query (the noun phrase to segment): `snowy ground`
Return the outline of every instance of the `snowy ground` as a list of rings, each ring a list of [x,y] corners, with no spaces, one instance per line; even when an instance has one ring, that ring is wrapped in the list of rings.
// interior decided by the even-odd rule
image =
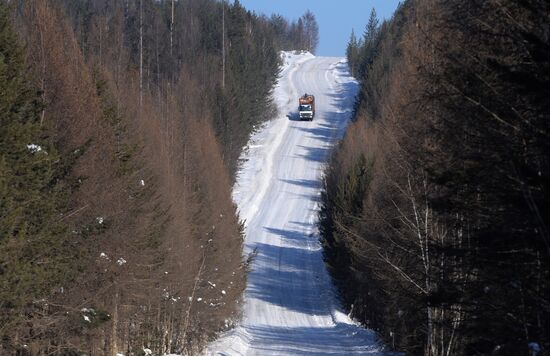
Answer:
[[[207,355],[383,355],[374,333],[357,325],[342,312],[336,297],[332,283],[323,263],[316,225],[320,196],[320,178],[331,147],[343,134],[351,113],[353,103],[358,87],[356,82],[348,75],[346,62],[341,58],[314,57],[310,54],[298,54],[284,53],[284,65],[279,82],[274,92],[274,98],[279,110],[278,118],[270,121],[253,136],[243,157],[244,161],[234,188],[234,199],[238,206],[241,219],[246,220],[245,254],[256,249],[257,255],[253,263],[244,297],[243,318],[236,328],[226,333],[208,347]],[[316,96],[317,113],[313,122],[297,121],[297,99],[306,92]]]

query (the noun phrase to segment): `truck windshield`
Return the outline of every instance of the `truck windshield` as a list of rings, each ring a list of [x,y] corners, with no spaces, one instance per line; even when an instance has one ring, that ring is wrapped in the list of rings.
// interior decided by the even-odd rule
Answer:
[[[300,105],[299,110],[300,111],[311,111],[312,109],[311,110],[311,105]]]

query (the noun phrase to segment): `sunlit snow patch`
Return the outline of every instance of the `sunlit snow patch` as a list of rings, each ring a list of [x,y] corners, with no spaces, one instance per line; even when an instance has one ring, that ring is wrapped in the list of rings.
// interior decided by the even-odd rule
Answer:
[[[29,144],[28,143],[27,148],[30,152],[34,153],[42,151],[42,150],[41,146],[34,144]]]

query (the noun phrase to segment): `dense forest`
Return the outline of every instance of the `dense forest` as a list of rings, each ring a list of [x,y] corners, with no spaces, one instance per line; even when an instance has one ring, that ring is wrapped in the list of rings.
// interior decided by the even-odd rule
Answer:
[[[347,50],[350,69],[360,82],[361,88],[352,124],[345,137],[332,156],[325,178],[320,227],[326,262],[341,292],[343,301],[354,317],[378,332],[388,345],[407,354],[426,355],[549,355],[550,349],[550,6],[546,0],[478,0],[409,0],[402,3],[391,19],[380,23],[373,10],[362,37],[352,33]]]
[[[238,220],[230,192],[240,153],[254,127],[274,115],[269,95],[278,75],[279,49],[315,50],[319,34],[315,18],[309,11],[292,24],[279,16],[263,17],[249,12],[236,1],[231,3],[212,0],[132,1],[75,0],[29,1],[0,1],[0,355],[91,355],[197,353],[216,332],[228,328],[238,316],[238,305],[246,277],[247,262],[242,255],[242,223]]]

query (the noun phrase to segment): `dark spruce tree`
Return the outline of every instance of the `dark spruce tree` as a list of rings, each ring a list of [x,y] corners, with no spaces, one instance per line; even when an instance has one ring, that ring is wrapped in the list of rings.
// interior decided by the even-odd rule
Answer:
[[[39,99],[39,93],[31,85],[26,69],[22,48],[11,25],[9,11],[3,1],[0,5],[0,191],[0,326],[0,338],[5,338],[15,325],[25,322],[32,326],[33,312],[41,312],[42,304],[29,302],[39,300],[73,276],[77,248],[59,219],[64,211],[69,188],[59,183],[68,168],[47,136],[46,124],[41,121],[42,104]]]
[[[353,28],[346,49],[346,57],[348,61],[348,65],[351,73],[353,77],[358,77],[359,55],[362,45],[361,41],[358,41],[354,31]]]

